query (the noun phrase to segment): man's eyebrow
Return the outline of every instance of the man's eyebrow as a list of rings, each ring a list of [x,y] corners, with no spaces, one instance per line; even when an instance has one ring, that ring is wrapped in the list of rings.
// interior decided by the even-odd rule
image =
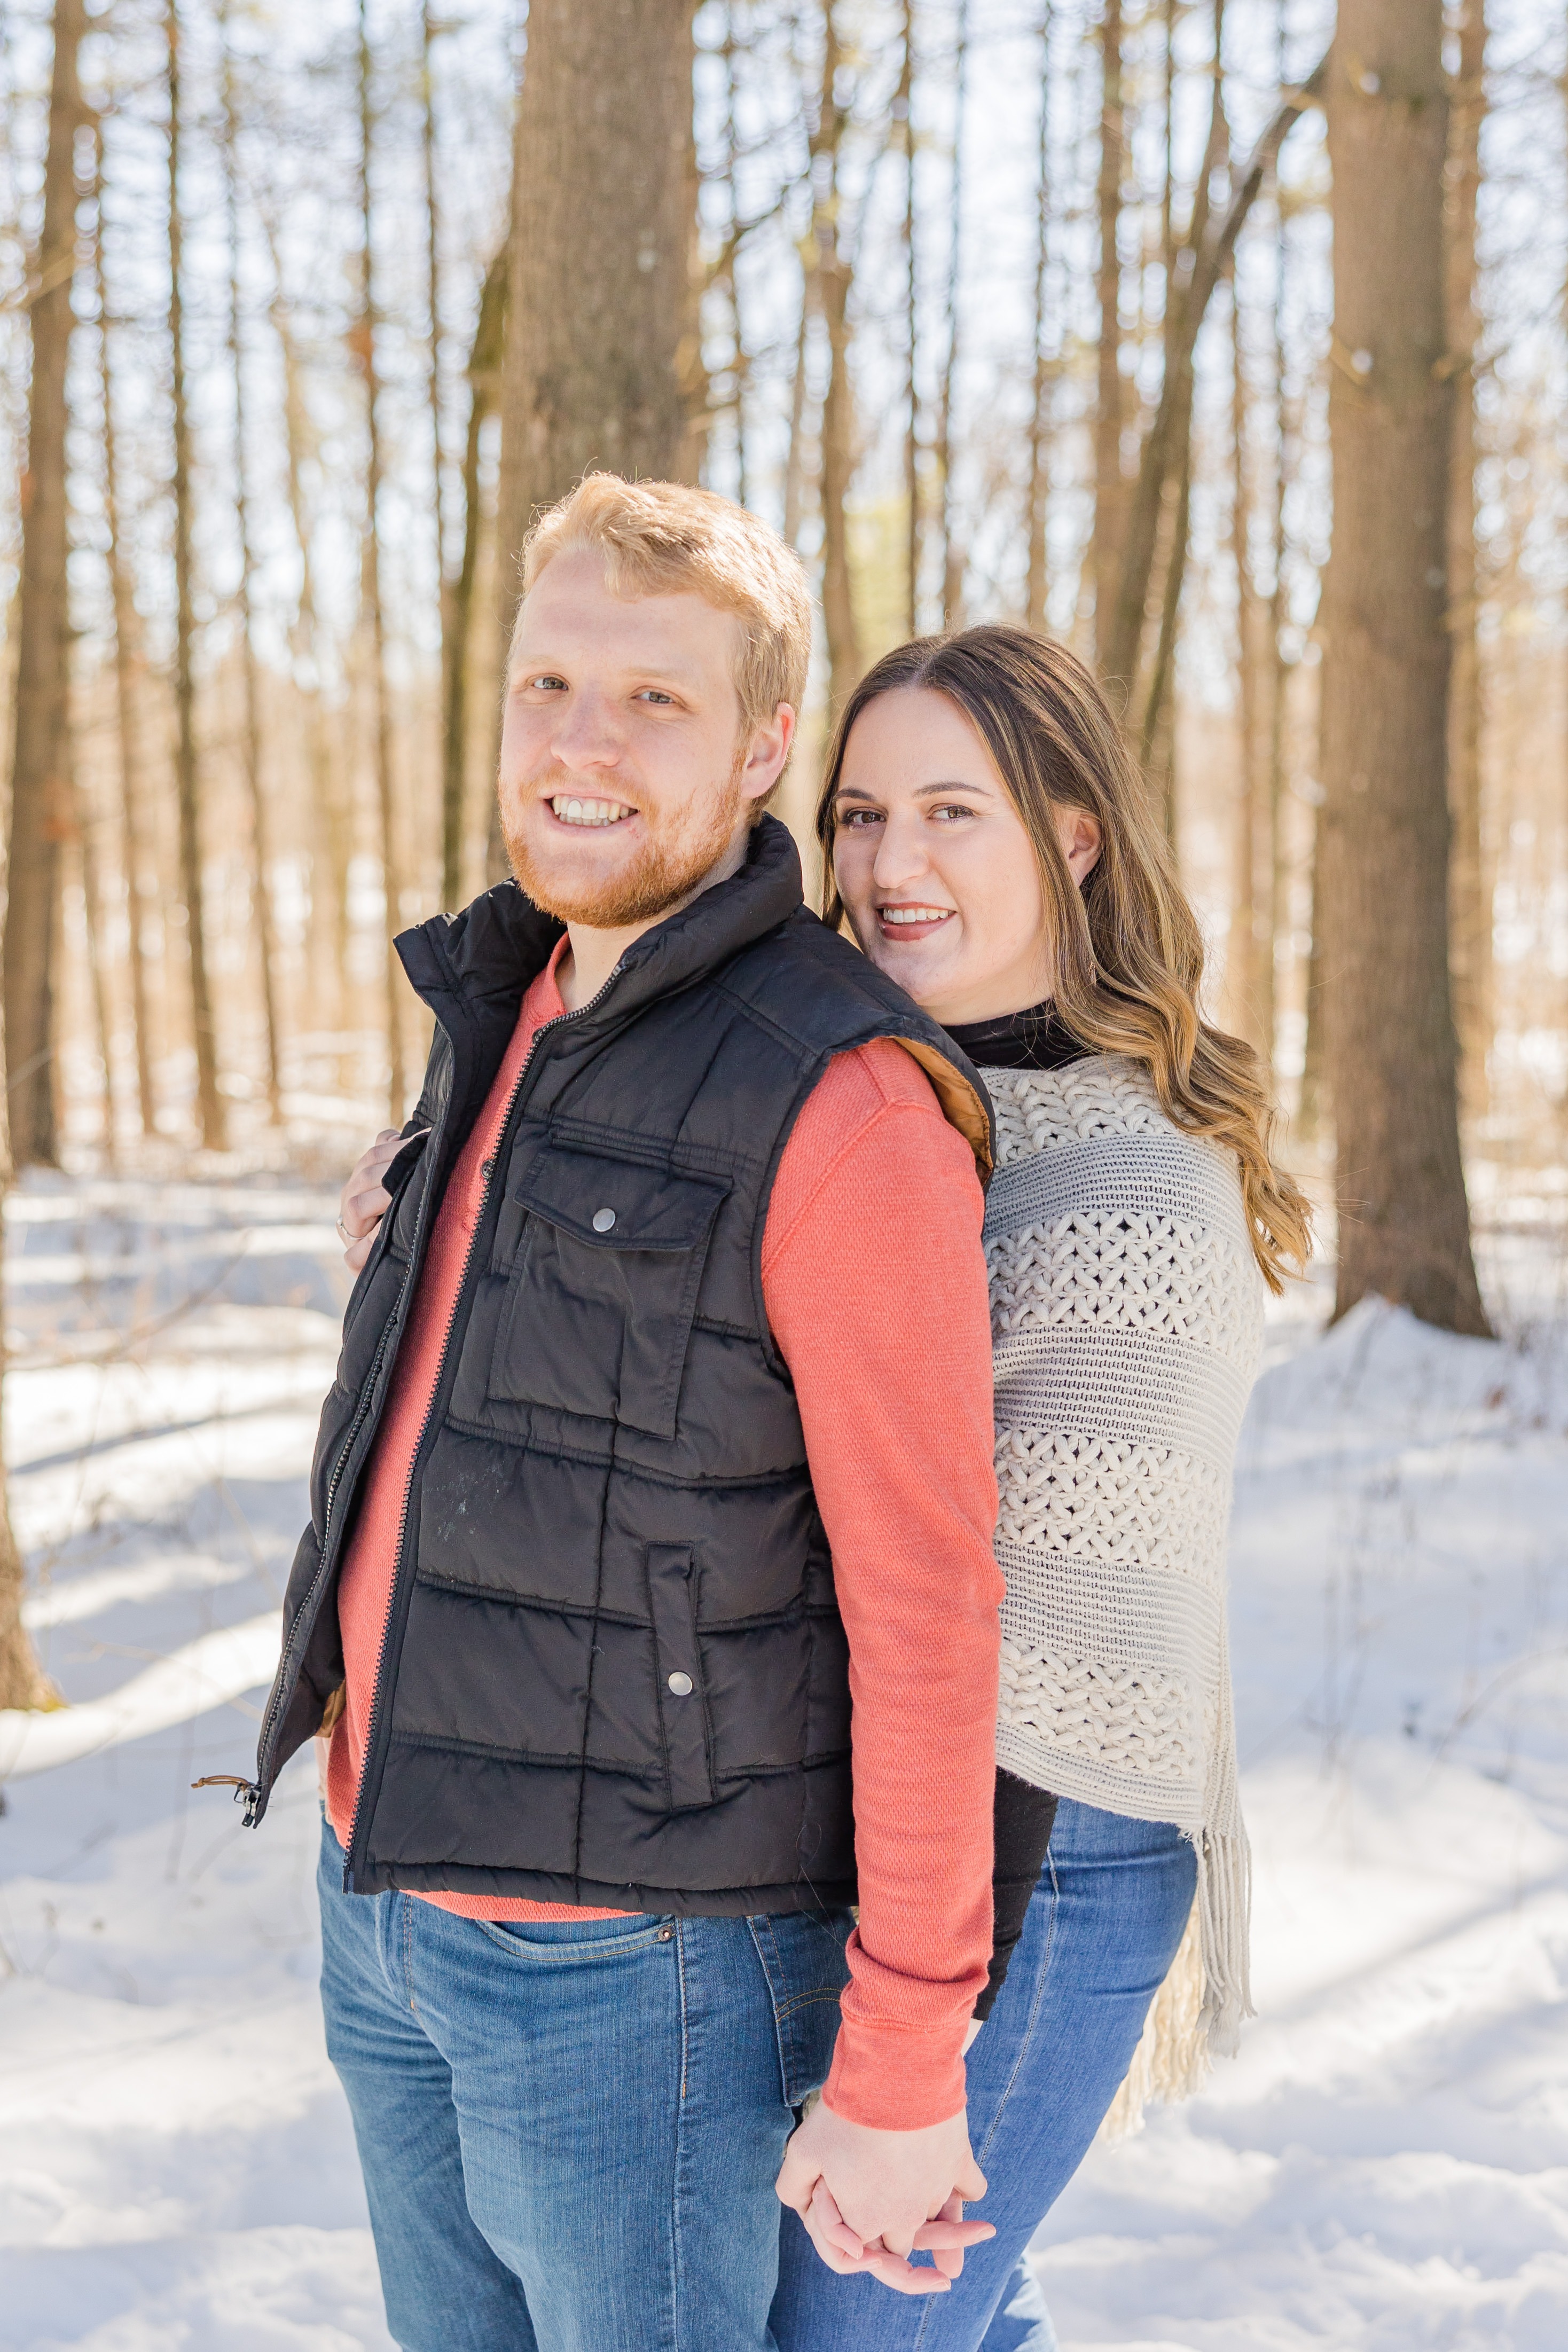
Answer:
[[[643,684],[674,684],[690,691],[700,690],[702,681],[700,674],[676,658],[624,663],[618,669],[622,683],[635,679]],[[553,656],[548,652],[524,652],[518,655],[512,666],[514,675],[536,672],[568,674],[574,665],[569,657]]]

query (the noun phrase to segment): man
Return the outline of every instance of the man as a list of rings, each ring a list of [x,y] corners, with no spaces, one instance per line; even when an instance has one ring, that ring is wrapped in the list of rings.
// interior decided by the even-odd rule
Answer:
[[[973,1071],[898,990],[805,910],[794,844],[762,808],[786,764],[805,684],[811,614],[799,562],[754,517],[708,492],[591,476],[534,530],[510,661],[498,791],[516,880],[400,940],[404,966],[437,1024],[423,1096],[403,1136],[383,1136],[345,1186],[342,1226],[358,1279],[321,1434],[249,1811],[258,1820],[286,1757],[331,1722],[321,1893],[328,2045],[353,2106],[392,2331],[408,2352],[763,2352],[777,2257],[775,2177],[829,2257],[911,2291],[941,2291],[984,2226],[956,2218],[984,2189],[965,2134],[962,2048],[988,1958],[997,1621],[988,1317],[979,1235],[989,1116]],[[826,2090],[781,2161],[801,2103]]]

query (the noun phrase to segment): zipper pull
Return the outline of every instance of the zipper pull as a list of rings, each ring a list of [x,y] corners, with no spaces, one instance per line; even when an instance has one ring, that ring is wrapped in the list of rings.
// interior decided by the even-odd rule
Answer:
[[[260,1796],[259,1787],[242,1776],[231,1774],[219,1774],[203,1777],[190,1784],[194,1790],[212,1786],[231,1786],[235,1792],[235,1801],[245,1807],[243,1827],[253,1828]]]

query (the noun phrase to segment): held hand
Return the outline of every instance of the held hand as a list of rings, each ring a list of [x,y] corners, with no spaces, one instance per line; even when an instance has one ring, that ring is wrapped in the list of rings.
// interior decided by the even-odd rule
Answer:
[[[963,2111],[941,2124],[911,2132],[885,2131],[853,2124],[819,2101],[788,2143],[776,2187],[781,2200],[797,2211],[824,2260],[836,2271],[868,2270],[891,2288],[910,2293],[945,2292],[962,2266],[963,2250],[994,2234],[990,2223],[962,2221],[962,2200],[984,2197],[987,2185],[971,2153]],[[906,2258],[915,2249],[933,2252],[937,2268],[913,2267]]]
[[[338,1231],[345,1242],[344,1259],[349,1270],[357,1275],[366,1262],[377,1226],[391,1202],[380,1179],[406,1139],[397,1129],[382,1129],[373,1145],[362,1155],[345,1182],[340,1199]]]

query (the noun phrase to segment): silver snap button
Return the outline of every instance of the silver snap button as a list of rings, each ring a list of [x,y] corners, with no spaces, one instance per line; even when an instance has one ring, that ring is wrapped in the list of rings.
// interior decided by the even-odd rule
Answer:
[[[595,1213],[592,1221],[593,1229],[599,1233],[606,1233],[614,1227],[616,1222],[616,1213],[612,1207],[602,1207]]]
[[[684,1672],[677,1671],[668,1677],[668,1688],[675,1695],[681,1697],[690,1695],[693,1688],[693,1682],[691,1677]]]

